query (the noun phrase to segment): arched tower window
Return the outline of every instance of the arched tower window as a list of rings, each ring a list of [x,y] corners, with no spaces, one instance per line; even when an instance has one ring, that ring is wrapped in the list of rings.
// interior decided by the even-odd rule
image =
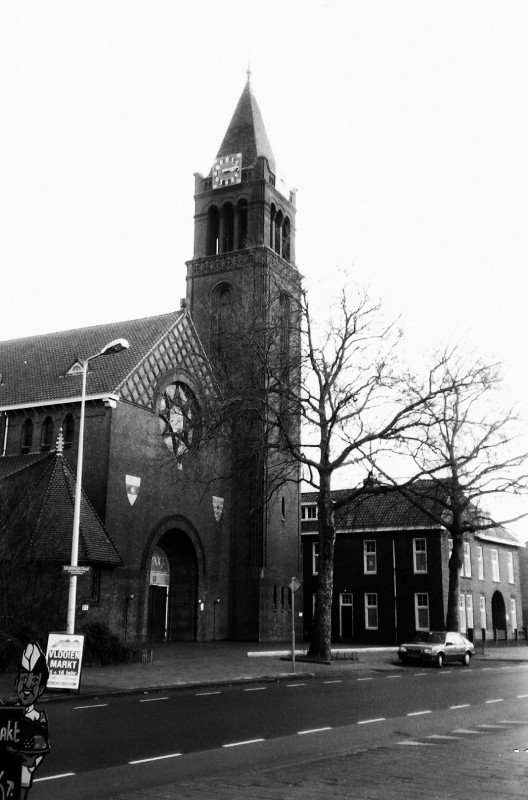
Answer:
[[[219,251],[219,214],[217,206],[211,206],[208,211],[207,245],[207,255],[217,255]]]
[[[269,246],[273,251],[275,248],[275,226],[276,208],[274,204],[271,204],[270,211],[270,229],[269,242]]]
[[[290,261],[290,245],[291,227],[289,218],[285,217],[282,228],[282,255],[285,260]]]
[[[237,249],[243,249],[247,247],[248,221],[248,213],[247,200],[243,199],[238,202],[237,207],[238,228],[237,243]]]
[[[21,443],[21,449],[22,453],[26,453],[30,452],[32,444],[33,438],[33,423],[31,419],[27,418],[24,422],[22,426]]]
[[[73,416],[70,412],[64,419],[62,425],[63,436],[64,442],[64,448],[67,449],[71,448],[73,442],[74,434],[74,420]]]
[[[231,252],[234,248],[234,211],[232,203],[226,203],[223,207],[223,225],[222,248],[222,252]]]
[[[281,210],[276,214],[275,221],[275,234],[274,249],[277,254],[282,255],[282,235],[283,215]]]
[[[53,421],[51,417],[47,416],[44,420],[41,427],[41,451],[50,451],[53,438]]]
[[[222,282],[213,289],[212,296],[213,313],[211,318],[212,328],[212,333],[211,342],[213,350],[219,360],[219,365],[227,370],[226,360],[228,357],[230,346],[229,341],[232,330],[233,308],[233,291],[231,285],[226,282]]]

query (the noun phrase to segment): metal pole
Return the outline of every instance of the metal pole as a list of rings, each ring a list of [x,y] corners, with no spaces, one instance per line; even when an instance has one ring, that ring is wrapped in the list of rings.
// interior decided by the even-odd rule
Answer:
[[[294,611],[295,605],[295,593],[292,589],[291,593],[292,603],[291,602],[292,616],[292,673],[295,673],[295,615]]]
[[[76,567],[78,563],[79,535],[82,480],[83,452],[86,383],[87,371],[89,358],[83,364],[83,368],[79,436],[77,463],[76,483],[73,528],[72,537],[71,560],[70,562],[72,567]],[[74,634],[77,586],[77,575],[71,574],[69,582],[68,609],[67,618],[67,634]]]

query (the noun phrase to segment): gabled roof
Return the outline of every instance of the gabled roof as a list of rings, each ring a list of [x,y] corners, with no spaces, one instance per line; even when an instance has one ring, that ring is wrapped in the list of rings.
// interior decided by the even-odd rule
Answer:
[[[217,155],[219,157],[236,153],[242,153],[242,167],[253,165],[259,155],[267,158],[271,171],[276,172],[275,160],[258,104],[252,91],[249,77],[238,103]]]
[[[7,517],[2,526],[2,534],[9,539],[10,534],[16,536],[17,542],[24,541],[24,551],[37,561],[49,561],[70,564],[76,478],[61,452],[53,451],[37,460],[28,456],[16,456],[18,460],[27,458],[26,469],[13,471],[9,474],[16,477],[16,483],[11,482],[7,476],[0,483],[0,493],[7,501],[3,510]],[[79,537],[79,554],[78,559],[80,564],[101,564],[117,566],[123,562],[110,536],[83,491],[81,495],[81,507]],[[9,456],[0,460],[0,465],[11,460]]]
[[[97,358],[89,363],[87,378],[86,397],[91,398],[117,395],[141,404],[151,404],[154,388],[152,382],[171,366],[182,366],[190,372],[198,372],[196,378],[200,381],[209,375],[209,369],[196,332],[189,315],[181,310],[162,315],[71,330],[0,342],[0,409],[37,406],[55,401],[79,400],[81,393],[82,373],[67,374],[74,363],[97,353],[113,339],[127,338],[130,348],[116,354]]]

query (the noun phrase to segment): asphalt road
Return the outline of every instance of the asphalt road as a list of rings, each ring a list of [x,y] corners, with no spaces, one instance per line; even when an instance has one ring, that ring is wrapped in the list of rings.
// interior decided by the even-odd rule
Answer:
[[[340,739],[360,744],[373,736],[388,735],[390,724],[404,720],[408,733],[434,730],[445,713],[454,724],[471,726],[478,717],[479,724],[494,723],[503,708],[520,713],[525,720],[528,712],[528,665],[484,666],[474,663],[469,669],[458,665],[441,669],[412,667],[343,678],[298,680],[293,675],[289,681],[160,693],[93,700],[80,699],[48,706],[52,750],[37,772],[32,800],[68,797],[104,797],[115,791],[131,790],[168,781],[184,774],[190,778],[243,767],[259,759],[271,764],[320,753],[324,743],[335,751]]]

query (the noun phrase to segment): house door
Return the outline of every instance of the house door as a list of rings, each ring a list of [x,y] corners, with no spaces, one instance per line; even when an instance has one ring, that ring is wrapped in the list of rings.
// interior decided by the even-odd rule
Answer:
[[[149,597],[150,599],[149,605],[150,615],[150,638],[154,641],[166,641],[167,635],[168,587],[164,586],[151,585]]]
[[[506,630],[506,612],[504,600],[502,595],[499,591],[495,591],[492,597],[492,625],[494,630]]]
[[[352,640],[354,635],[353,624],[353,597],[352,593],[342,593],[339,595],[340,619],[339,635],[341,640]]]

